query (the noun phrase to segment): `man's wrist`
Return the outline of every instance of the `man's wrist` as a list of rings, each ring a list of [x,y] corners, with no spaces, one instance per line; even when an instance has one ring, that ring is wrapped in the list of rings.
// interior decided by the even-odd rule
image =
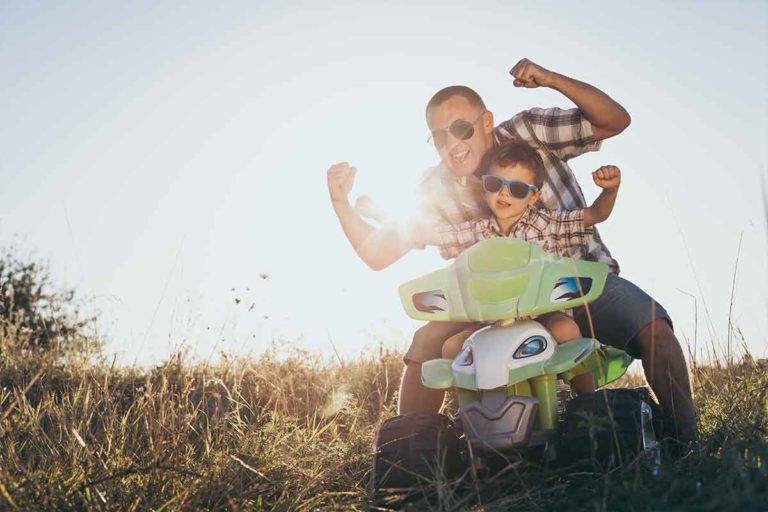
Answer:
[[[345,209],[352,208],[352,206],[350,202],[349,201],[348,197],[343,197],[345,198],[340,198],[336,199],[332,198],[331,200],[333,208],[338,210],[339,209]]]
[[[346,218],[354,214],[355,212],[354,208],[346,198],[344,199],[332,200],[332,206],[336,214],[339,219]]]
[[[542,85],[549,88],[562,92],[562,88],[564,87],[567,80],[569,80],[569,78],[556,72],[549,71]]]

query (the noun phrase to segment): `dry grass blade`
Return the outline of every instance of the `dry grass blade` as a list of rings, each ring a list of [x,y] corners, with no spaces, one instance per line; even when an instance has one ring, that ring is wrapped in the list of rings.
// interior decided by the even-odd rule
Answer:
[[[5,499],[14,511],[19,509],[5,486],[1,481],[0,484],[0,493]]]
[[[234,455],[230,455],[230,458],[237,462],[244,468],[262,478],[271,484],[275,483],[268,477],[263,473],[257,470],[251,466],[246,463],[242,460]]]
[[[41,368],[33,377],[21,392],[21,396],[25,396],[38,379],[45,373],[45,369]],[[18,400],[11,403],[6,411],[4,412],[2,417],[0,417],[0,422],[5,422],[15,409],[18,403]]]

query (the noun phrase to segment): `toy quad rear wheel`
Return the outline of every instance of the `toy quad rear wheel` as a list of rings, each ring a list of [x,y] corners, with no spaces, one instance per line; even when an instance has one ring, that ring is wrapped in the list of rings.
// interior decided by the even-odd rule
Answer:
[[[603,390],[577,397],[568,403],[560,430],[560,452],[565,463],[585,465],[590,463],[594,470],[607,471],[642,458],[646,458],[653,472],[658,471],[659,459],[659,448],[653,422],[652,403],[647,388]]]
[[[374,493],[387,489],[411,489],[426,486],[437,478],[456,476],[461,470],[462,464],[459,438],[453,421],[446,416],[439,414],[408,414],[390,418],[382,424],[376,436],[372,477],[372,485]]]

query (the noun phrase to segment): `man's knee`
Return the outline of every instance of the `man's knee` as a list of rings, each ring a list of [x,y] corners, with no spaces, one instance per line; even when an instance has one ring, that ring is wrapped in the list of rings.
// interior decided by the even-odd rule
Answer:
[[[641,329],[632,341],[632,344],[643,360],[650,357],[654,357],[664,354],[673,354],[678,353],[682,354],[682,349],[672,327],[670,320],[666,317],[656,318],[656,319]]]

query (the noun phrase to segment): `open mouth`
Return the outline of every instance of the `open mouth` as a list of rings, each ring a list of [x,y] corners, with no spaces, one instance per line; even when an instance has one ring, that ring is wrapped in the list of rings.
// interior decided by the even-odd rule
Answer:
[[[502,208],[510,207],[511,205],[511,203],[507,201],[500,199],[499,198],[496,202],[497,207]]]
[[[456,162],[462,163],[461,162],[465,161],[469,154],[469,150],[467,149],[461,149],[463,150],[452,151],[450,154],[451,158]]]

